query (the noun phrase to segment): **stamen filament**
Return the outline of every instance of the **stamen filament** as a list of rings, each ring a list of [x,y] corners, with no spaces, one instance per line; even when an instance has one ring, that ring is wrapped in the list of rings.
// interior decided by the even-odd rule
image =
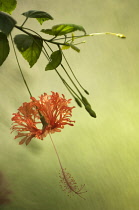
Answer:
[[[84,199],[86,198],[83,198],[80,194],[87,192],[88,191],[85,191],[81,192],[81,191],[85,185],[81,185],[80,190],[77,185],[77,184],[74,179],[69,173],[64,170],[67,170],[63,168],[60,158],[54,143],[50,134],[49,135],[54,148],[56,154],[58,159],[61,170],[63,177],[61,176],[60,175],[61,181],[62,182],[64,183],[64,187],[63,191],[67,190],[69,194],[70,193],[73,192],[82,198]]]

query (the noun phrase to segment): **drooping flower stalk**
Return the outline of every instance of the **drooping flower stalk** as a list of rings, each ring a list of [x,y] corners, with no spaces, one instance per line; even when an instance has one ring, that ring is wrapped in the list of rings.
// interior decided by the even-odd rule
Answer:
[[[69,74],[66,69],[63,65],[62,63],[60,64],[66,74],[75,88],[79,94],[79,96],[73,89],[69,84],[68,86],[68,84],[62,77],[57,69],[55,69],[56,72],[62,81],[63,83],[66,87],[73,97],[75,101],[78,105],[80,107],[82,107],[82,103],[83,104],[86,110],[90,115],[91,116],[95,118],[96,118],[96,113],[93,111],[91,106],[85,97],[84,97],[79,89]],[[69,64],[65,58],[64,56],[64,58],[65,60],[68,65],[69,68],[71,72],[73,72]],[[52,53],[53,51],[47,42],[45,42],[47,46],[48,46],[51,51]],[[85,93],[88,94],[89,94],[87,90],[86,90],[82,87],[83,88]],[[62,51],[59,45],[58,46],[59,50],[61,50]],[[75,78],[76,78],[74,74],[72,73],[74,77]],[[78,81],[77,79],[74,80]],[[76,83],[80,84],[79,82]]]
[[[75,75],[74,72],[71,67],[64,53],[63,52],[62,50],[62,54],[71,72],[73,76],[79,85],[85,93],[89,95],[89,93],[81,84]]]
[[[21,68],[18,58],[15,48],[13,40],[11,33],[10,36],[13,48],[16,60],[21,74],[23,80],[28,92],[30,96],[31,98],[32,96],[32,95],[27,83]]]
[[[77,101],[77,97],[82,103],[82,99],[80,97],[73,89],[66,81],[61,75],[57,69],[55,69],[55,70],[57,74],[60,78],[65,86],[68,90],[75,100],[76,101]],[[72,79],[69,75],[67,71],[66,70],[66,69],[63,65],[62,63],[61,66],[65,72],[72,83],[76,89],[80,94],[81,96],[81,93],[76,85]],[[50,50],[52,53],[53,51],[52,49],[49,45],[45,40],[45,43]],[[47,53],[47,57],[49,57],[49,56],[46,50],[44,51]],[[67,61],[64,56],[63,56],[66,62],[67,64]],[[61,51],[62,51],[59,46],[58,46]],[[68,66],[70,69],[69,63]],[[79,105],[78,102],[77,104]],[[73,72],[72,74],[74,74]]]
[[[60,158],[54,143],[50,134],[49,135],[54,148],[56,154],[58,159],[61,170],[61,173],[59,174],[60,180],[60,185],[63,191],[67,192],[69,197],[71,194],[75,194],[79,196],[84,199],[86,199],[80,195],[87,192],[88,191],[82,191],[83,187],[84,189],[85,184],[80,186],[81,187],[79,187],[74,179],[69,172],[66,171],[66,168],[63,168]]]
[[[64,95],[60,96],[57,92],[52,92],[51,96],[45,93],[39,97],[39,99],[32,97],[30,102],[25,102],[20,108],[19,106],[18,112],[13,114],[14,115],[12,118],[13,123],[12,128],[11,126],[12,131],[16,131],[19,133],[15,136],[15,140],[17,138],[23,137],[22,138],[19,143],[20,145],[24,143],[29,144],[33,137],[34,138],[42,140],[49,134],[58,159],[61,170],[60,181],[60,185],[61,187],[63,183],[63,188],[62,186],[63,191],[67,191],[69,196],[72,193],[76,194],[81,197],[83,198],[80,194],[87,192],[82,190],[84,186],[82,184],[80,188],[79,188],[73,177],[63,167],[61,161],[54,143],[52,139],[50,134],[57,132],[61,132],[61,128],[62,130],[66,124],[67,125],[73,126],[75,121],[69,120],[72,115],[72,109],[75,107],[69,107],[69,103],[71,102],[71,99],[66,100]],[[44,120],[44,123],[42,122],[41,117],[42,116]],[[42,126],[42,128],[38,128],[38,124]]]

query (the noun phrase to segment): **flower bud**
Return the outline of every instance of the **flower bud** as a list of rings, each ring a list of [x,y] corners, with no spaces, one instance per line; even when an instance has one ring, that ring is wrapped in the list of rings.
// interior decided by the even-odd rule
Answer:
[[[82,107],[82,105],[78,98],[74,98],[75,100],[75,101],[79,107]]]
[[[89,92],[86,90],[83,91],[88,95],[89,95]]]
[[[82,96],[82,101],[85,106],[90,106],[91,108],[91,106],[85,97]]]
[[[96,114],[92,109],[90,105],[86,105],[85,108],[87,111],[92,117],[96,118]]]

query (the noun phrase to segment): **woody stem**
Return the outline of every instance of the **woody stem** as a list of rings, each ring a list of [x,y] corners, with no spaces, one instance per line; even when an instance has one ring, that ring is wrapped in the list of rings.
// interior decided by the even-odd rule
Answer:
[[[31,92],[26,81],[23,73],[19,62],[17,54],[15,48],[13,40],[11,33],[10,35],[12,44],[14,52],[18,66],[23,80],[26,87],[29,93],[29,94],[31,98],[32,96]],[[42,123],[44,128],[48,125],[44,118],[41,114],[39,110],[38,109],[39,116],[40,114],[40,119]]]

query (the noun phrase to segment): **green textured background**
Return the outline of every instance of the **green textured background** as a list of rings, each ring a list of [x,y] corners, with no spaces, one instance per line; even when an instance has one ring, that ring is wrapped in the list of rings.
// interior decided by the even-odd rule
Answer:
[[[42,141],[33,140],[27,147],[25,145],[19,146],[18,140],[14,140],[14,134],[10,134],[11,116],[23,102],[29,101],[29,97],[24,85],[15,61],[12,49],[7,61],[0,69],[0,169],[7,178],[13,193],[11,197],[11,204],[0,206],[0,210],[85,210],[139,210],[139,204],[139,106],[139,75],[138,71],[139,61],[139,30],[138,26],[139,14],[139,4],[138,0],[116,0],[97,0],[75,1],[62,0],[56,1],[36,0],[34,1],[30,0],[26,1],[20,0],[16,9],[13,13],[13,17],[18,20],[19,25],[23,22],[24,18],[20,14],[31,9],[42,10],[48,12],[54,17],[54,21],[48,21],[43,24],[43,28],[48,28],[55,24],[64,23],[73,23],[83,25],[88,33],[108,31],[122,33],[126,35],[128,39],[122,39],[112,36],[99,36],[86,38],[87,43],[80,46],[81,53],[79,54],[72,50],[65,52],[78,78],[90,93],[89,99],[97,115],[96,119],[91,118],[83,109],[74,108],[72,120],[77,120],[74,127],[67,126],[61,133],[56,133],[52,136],[58,150],[64,166],[72,174],[79,185],[85,183],[87,192],[84,196],[86,201],[77,196],[69,198],[60,188],[58,175],[59,171],[59,165],[51,143],[49,137]],[[26,79],[34,96],[37,97],[45,92],[56,91],[65,94],[66,98],[71,98],[71,97],[61,82],[54,71],[45,72],[44,68],[47,62],[42,56],[40,60],[31,70],[25,60],[19,55]],[[39,23],[32,19],[25,25],[40,31]],[[73,100],[72,105],[76,105]]]

